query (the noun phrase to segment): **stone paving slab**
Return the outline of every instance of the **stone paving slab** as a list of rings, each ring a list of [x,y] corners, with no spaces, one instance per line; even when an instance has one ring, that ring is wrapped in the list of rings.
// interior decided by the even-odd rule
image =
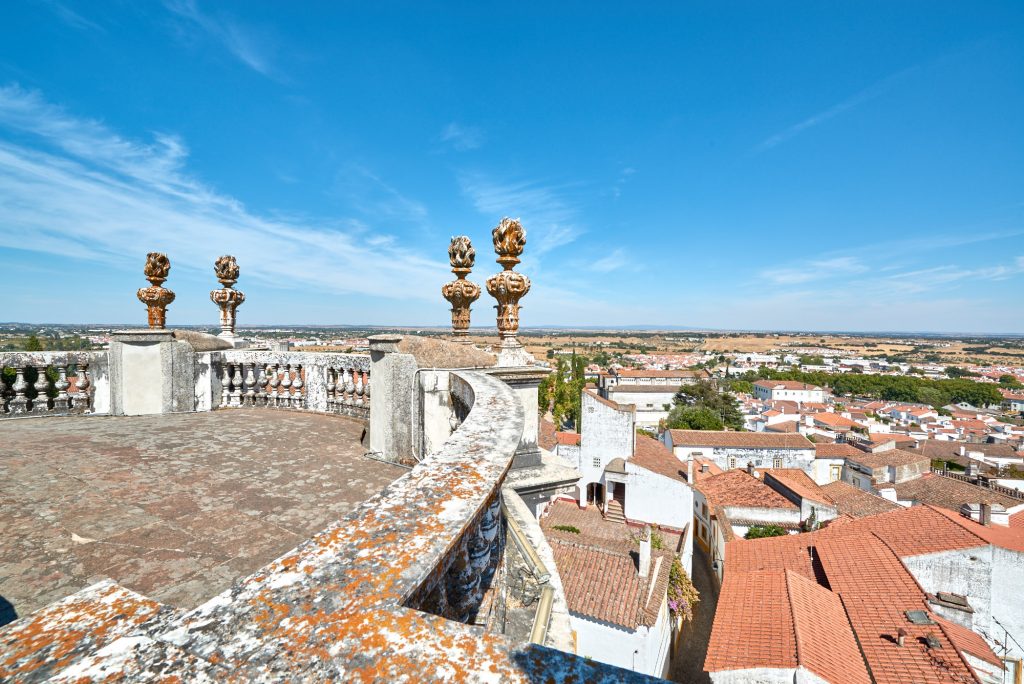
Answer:
[[[359,442],[364,424],[345,417],[284,411],[238,409],[207,413],[136,417],[50,417],[0,422],[0,598],[10,602],[20,617],[107,577],[141,594],[179,608],[192,608],[274,559],[339,518],[404,473],[406,469],[366,458]]]

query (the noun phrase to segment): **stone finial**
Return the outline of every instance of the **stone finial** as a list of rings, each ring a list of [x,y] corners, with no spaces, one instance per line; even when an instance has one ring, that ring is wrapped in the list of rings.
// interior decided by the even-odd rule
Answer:
[[[245,300],[244,293],[233,288],[239,277],[240,269],[234,256],[224,255],[217,259],[214,266],[215,275],[223,287],[210,292],[210,298],[220,309],[220,323],[221,331],[218,336],[233,342],[236,338],[235,330],[236,324],[236,310]]]
[[[495,251],[498,255],[497,262],[504,267],[503,271],[489,278],[486,282],[487,291],[498,301],[497,310],[497,325],[501,341],[498,366],[530,365],[534,359],[525,351],[517,339],[519,323],[519,300],[530,291],[530,279],[512,269],[518,263],[526,242],[525,231],[518,219],[503,218],[491,233]]]
[[[471,304],[477,300],[481,293],[481,288],[476,284],[466,279],[475,262],[475,251],[469,238],[465,236],[457,236],[452,238],[449,250],[450,262],[457,279],[442,286],[442,295],[451,305],[452,325],[453,337],[464,338],[469,334]]]
[[[166,310],[168,306],[175,298],[174,292],[161,286],[168,278],[170,267],[170,263],[168,258],[164,253],[152,252],[147,254],[147,260],[144,270],[145,277],[151,283],[150,287],[140,288],[137,293],[138,299],[147,306],[148,314],[148,324],[151,329],[164,329],[166,320]]]

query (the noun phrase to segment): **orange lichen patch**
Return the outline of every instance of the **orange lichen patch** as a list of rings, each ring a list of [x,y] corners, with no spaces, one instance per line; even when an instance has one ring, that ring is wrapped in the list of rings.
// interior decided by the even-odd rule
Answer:
[[[29,673],[57,672],[82,657],[135,630],[158,614],[165,606],[143,597],[110,581],[104,581],[53,604],[7,626],[0,638],[0,646],[3,650],[3,659],[0,663],[0,679],[10,679]]]

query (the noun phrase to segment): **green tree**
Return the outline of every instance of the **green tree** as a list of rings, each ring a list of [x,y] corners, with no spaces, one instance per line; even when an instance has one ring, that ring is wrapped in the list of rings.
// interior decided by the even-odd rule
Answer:
[[[705,408],[717,415],[719,421],[726,427],[737,430],[743,429],[743,417],[739,410],[736,399],[731,393],[719,391],[717,387],[710,381],[702,381],[695,384],[682,386],[674,397],[673,403],[682,407]],[[705,429],[716,429],[714,428],[701,428]]]
[[[705,406],[694,406],[676,405],[670,412],[666,420],[666,427],[673,429],[716,430],[722,430],[726,427],[719,414]]]
[[[43,345],[36,335],[32,334],[28,339],[25,345],[25,350],[30,352],[41,351],[44,349]]]
[[[1024,386],[1014,375],[1008,374],[1004,374],[999,377],[999,383],[1002,387],[1012,389],[1019,389],[1024,388]]]
[[[750,527],[744,537],[746,539],[755,539],[768,537],[783,536],[787,535],[786,530],[779,526],[772,524],[766,525],[755,525]]]
[[[939,408],[949,403],[949,397],[940,390],[934,387],[928,386],[922,386],[917,389],[917,400],[918,402],[927,404],[935,408]]]

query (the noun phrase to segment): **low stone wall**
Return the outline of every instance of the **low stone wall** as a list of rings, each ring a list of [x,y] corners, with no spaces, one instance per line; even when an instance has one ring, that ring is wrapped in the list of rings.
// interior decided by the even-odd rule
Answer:
[[[43,351],[39,352],[0,352],[0,395],[0,418],[30,416],[108,413],[110,405],[110,390],[106,352],[78,351]]]

